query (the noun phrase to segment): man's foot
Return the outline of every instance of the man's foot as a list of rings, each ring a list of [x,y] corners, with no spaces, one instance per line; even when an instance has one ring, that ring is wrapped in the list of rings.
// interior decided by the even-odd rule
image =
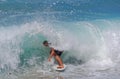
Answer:
[[[64,68],[64,66],[59,66],[56,68]]]

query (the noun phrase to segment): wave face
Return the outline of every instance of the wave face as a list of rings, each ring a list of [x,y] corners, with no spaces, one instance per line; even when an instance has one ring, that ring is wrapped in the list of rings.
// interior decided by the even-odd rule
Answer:
[[[76,60],[78,64],[80,61],[78,60],[84,61],[82,62],[87,62],[92,59],[109,59],[115,61],[117,61],[117,57],[115,56],[119,56],[119,26],[119,20],[97,20],[95,21],[90,21],[70,22],[51,22],[53,23],[48,22],[36,21],[29,23],[23,24],[18,26],[2,27],[0,29],[1,30],[0,44],[1,49],[0,50],[1,51],[0,54],[1,68],[9,69],[10,68],[15,69],[20,66],[27,66],[39,64],[40,66],[46,58],[47,58],[49,54],[49,50],[45,48],[42,44],[43,41],[47,39],[48,40],[57,48],[65,51],[63,58],[66,63],[72,63],[74,64]],[[71,61],[69,58],[71,58],[72,57]]]
[[[45,71],[46,67],[47,63],[47,59],[49,55],[49,49],[44,47],[41,43],[45,40],[47,40],[52,43],[52,45],[56,48],[64,51],[62,58],[65,63],[72,67],[71,72],[76,66],[79,68],[86,69],[83,71],[88,71],[83,74],[91,72],[93,70],[98,71],[102,68],[104,72],[104,70],[112,67],[111,72],[116,72],[117,74],[117,71],[113,71],[119,68],[119,63],[120,53],[119,55],[120,47],[119,49],[120,43],[120,18],[119,20],[120,14],[120,1],[118,0],[99,0],[101,1],[95,0],[73,0],[75,1],[67,0],[41,0],[37,1],[29,0],[0,0],[0,74],[6,73],[9,71],[17,72],[19,70],[23,72],[25,69],[26,73],[28,69],[38,67]],[[81,71],[77,72],[81,73]],[[113,77],[115,78],[117,79],[117,77]],[[73,79],[77,79],[79,78],[75,78]],[[75,69],[78,70],[80,69]],[[95,74],[97,73],[96,71]],[[96,79],[98,78],[97,76]]]

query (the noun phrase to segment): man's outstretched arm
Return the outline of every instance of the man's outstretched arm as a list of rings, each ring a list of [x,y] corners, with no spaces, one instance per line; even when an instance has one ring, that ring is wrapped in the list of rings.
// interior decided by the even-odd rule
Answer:
[[[54,49],[52,47],[52,50],[48,59],[48,61],[51,61],[52,56],[53,58],[54,53]]]

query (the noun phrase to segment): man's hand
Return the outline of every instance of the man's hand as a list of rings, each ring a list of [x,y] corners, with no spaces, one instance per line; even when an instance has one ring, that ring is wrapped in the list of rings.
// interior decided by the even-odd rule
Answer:
[[[48,58],[48,61],[51,62],[51,60],[52,59]]]

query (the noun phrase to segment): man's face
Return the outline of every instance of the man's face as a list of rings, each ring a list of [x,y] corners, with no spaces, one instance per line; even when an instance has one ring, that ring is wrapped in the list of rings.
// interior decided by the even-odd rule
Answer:
[[[47,43],[45,43],[44,46],[48,47],[50,45]]]

